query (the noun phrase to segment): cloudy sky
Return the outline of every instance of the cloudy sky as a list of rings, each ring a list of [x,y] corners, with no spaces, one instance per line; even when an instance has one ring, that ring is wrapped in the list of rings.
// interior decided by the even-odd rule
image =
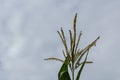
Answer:
[[[0,80],[57,80],[57,72],[58,72],[61,65],[61,63],[57,63],[54,61],[45,61],[42,59],[53,56],[61,58],[63,58],[62,52],[61,51],[63,48],[59,37],[56,31],[60,29],[60,27],[63,27],[66,32],[66,34],[69,34],[67,30],[72,28],[72,21],[74,16],[76,12],[78,13],[77,24],[77,32],[81,31],[84,33],[83,34],[80,47],[84,47],[92,41],[98,36],[101,36],[101,39],[97,42],[97,46],[93,48],[90,52],[89,56],[89,60],[91,60],[95,63],[88,65],[85,66],[81,79],[86,80],[120,80],[120,68],[119,70],[120,64],[120,35],[119,37],[120,31],[120,0],[0,0]]]

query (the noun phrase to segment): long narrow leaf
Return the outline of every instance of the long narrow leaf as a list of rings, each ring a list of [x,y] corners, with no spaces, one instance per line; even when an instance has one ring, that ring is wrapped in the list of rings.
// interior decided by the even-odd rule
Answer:
[[[84,60],[83,64],[81,66],[76,78],[76,80],[79,80],[81,75],[81,73],[85,65],[87,59],[88,53],[90,51],[88,51]]]

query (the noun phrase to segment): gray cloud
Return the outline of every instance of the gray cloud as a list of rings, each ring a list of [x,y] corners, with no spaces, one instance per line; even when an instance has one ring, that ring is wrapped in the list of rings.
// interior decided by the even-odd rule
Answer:
[[[49,79],[53,80],[57,80],[57,73],[61,65],[60,63],[51,62],[51,61],[47,62],[42,59],[53,56],[63,58],[61,52],[63,48],[61,44],[60,38],[58,36],[55,30],[59,30],[61,26],[62,28],[63,26],[64,30],[71,29],[72,25],[72,20],[76,11],[78,14],[77,28],[78,32],[82,30],[83,34],[80,47],[83,47],[100,35],[102,37],[101,38],[98,42],[96,47],[91,50],[89,57],[89,59],[94,61],[94,64],[88,65],[87,64],[85,68],[82,77],[82,79],[87,80],[87,79],[92,80],[102,80],[106,79],[113,80],[118,80],[120,79],[119,74],[120,74],[119,67],[120,66],[119,59],[120,61],[119,55],[120,57],[119,51],[120,53],[119,46],[120,46],[119,41],[120,41],[119,34],[120,33],[119,28],[120,22],[119,24],[120,19],[119,15],[120,13],[119,9],[120,5],[119,6],[120,2],[119,0],[113,0],[115,1],[109,0],[85,0],[87,1],[81,0],[76,0],[72,1],[66,0],[62,1],[56,0],[51,1],[49,0],[41,1],[43,0],[19,0],[21,1],[15,0],[1,0],[0,3],[0,59],[0,79],[3,80],[49,80]]]

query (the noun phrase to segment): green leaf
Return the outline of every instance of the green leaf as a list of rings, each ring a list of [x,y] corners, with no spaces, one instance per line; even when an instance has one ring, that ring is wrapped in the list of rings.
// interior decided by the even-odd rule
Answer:
[[[84,60],[83,64],[81,66],[76,78],[76,80],[79,80],[80,79],[81,73],[85,65],[87,58],[89,50],[88,51]]]
[[[67,59],[67,57],[61,68],[58,74],[58,79],[61,80],[71,80],[71,79],[68,72],[68,64],[66,63]]]

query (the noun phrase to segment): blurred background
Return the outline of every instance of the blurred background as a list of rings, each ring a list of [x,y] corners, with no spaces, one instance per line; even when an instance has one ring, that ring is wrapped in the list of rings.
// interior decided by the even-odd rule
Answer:
[[[60,39],[57,33],[58,29],[59,31],[62,26],[66,34],[67,39],[69,39],[68,32],[69,29],[72,29],[72,25],[74,16],[76,12],[78,13],[77,22],[77,32],[78,34],[81,30],[83,32],[83,36],[82,36],[79,48],[83,48],[95,39],[96,39],[97,36],[101,36],[100,40],[97,42],[97,46],[92,48],[90,52],[88,60],[92,61],[95,63],[86,65],[82,74],[81,80],[86,80],[120,80],[120,44],[120,35],[119,37],[120,31],[120,0],[0,0],[0,80],[57,80],[57,74],[62,64],[58,62],[52,61],[44,61],[44,58],[50,57],[55,56],[53,57],[58,57],[62,59],[64,59],[62,53],[62,49],[64,49]]]

